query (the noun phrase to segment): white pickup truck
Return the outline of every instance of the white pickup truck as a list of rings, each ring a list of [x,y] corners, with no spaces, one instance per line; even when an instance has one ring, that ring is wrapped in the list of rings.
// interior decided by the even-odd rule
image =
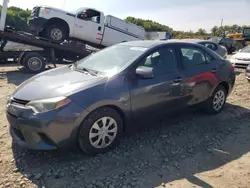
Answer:
[[[95,9],[91,8],[81,8],[73,12],[68,12],[63,10],[50,7],[38,6],[33,8],[30,18],[29,22],[29,27],[32,32],[38,34],[41,36],[60,43],[66,40],[71,39],[76,39],[90,45],[94,47],[105,47],[113,45],[122,42],[137,40],[143,40],[145,35],[145,31],[143,28],[110,15],[104,16],[104,13]]]

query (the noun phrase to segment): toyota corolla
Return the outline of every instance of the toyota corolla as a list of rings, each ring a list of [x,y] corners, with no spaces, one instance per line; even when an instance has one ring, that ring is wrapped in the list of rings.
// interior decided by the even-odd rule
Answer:
[[[50,150],[60,148],[66,148],[73,145],[78,145],[80,149],[87,153],[94,154],[108,151],[117,145],[123,133],[129,128],[136,126],[135,121],[140,123],[151,118],[195,105],[199,106],[211,114],[217,114],[222,111],[227,98],[231,92],[235,82],[235,75],[234,68],[229,61],[224,59],[210,49],[198,44],[180,41],[134,41],[119,44],[106,48],[73,64],[46,71],[31,78],[22,83],[8,99],[6,112],[10,127],[10,132],[15,142],[23,147],[40,150]]]

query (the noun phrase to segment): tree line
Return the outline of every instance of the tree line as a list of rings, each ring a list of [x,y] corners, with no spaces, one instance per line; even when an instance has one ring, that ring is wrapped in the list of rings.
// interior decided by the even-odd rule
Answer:
[[[27,10],[24,10],[20,8],[12,6],[13,7],[9,7],[7,11],[6,24],[7,25],[14,28],[18,30],[27,31],[28,31],[28,27],[27,23],[30,15],[31,14],[31,10],[25,9]],[[2,10],[2,6],[0,6],[0,13]]]
[[[151,20],[146,19],[136,18],[130,16],[125,19],[125,21],[126,21],[137,25],[142,27],[147,31],[161,31],[171,33],[174,38],[204,38],[214,36],[221,36],[224,32],[229,33],[231,33],[242,32],[242,28],[247,27],[247,25],[240,26],[235,24],[234,25],[216,26],[212,27],[210,31],[208,33],[205,29],[201,28],[197,31],[177,31],[170,27]],[[24,10],[20,8],[12,6],[8,8],[7,16],[6,21],[6,25],[7,25],[14,28],[18,30],[27,31],[28,31],[28,27],[27,23],[30,15],[32,11],[28,9]],[[0,6],[0,11],[2,10],[2,6]]]
[[[199,30],[195,32],[191,30],[192,31],[176,31],[169,27],[170,26],[163,25],[154,21],[150,20],[146,20],[138,18],[131,17],[127,17],[125,20],[132,23],[142,27],[147,31],[162,31],[166,32],[171,33],[174,38],[207,38],[213,36],[223,36],[221,35],[226,34],[233,33],[242,32],[243,28],[246,27],[250,27],[250,25],[244,25],[240,26],[236,24],[232,25],[228,25],[217,27],[219,26],[215,26],[211,28],[209,32],[202,28],[198,29]]]

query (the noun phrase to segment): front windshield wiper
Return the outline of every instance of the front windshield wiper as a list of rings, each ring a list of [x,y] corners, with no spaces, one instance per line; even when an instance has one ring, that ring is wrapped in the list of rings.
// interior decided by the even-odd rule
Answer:
[[[97,72],[94,71],[86,68],[82,68],[84,69],[80,69],[83,71],[95,76],[97,76]]]

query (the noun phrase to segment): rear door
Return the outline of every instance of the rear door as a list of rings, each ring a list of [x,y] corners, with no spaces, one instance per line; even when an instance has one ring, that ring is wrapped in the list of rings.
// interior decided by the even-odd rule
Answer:
[[[148,53],[132,71],[133,76],[129,79],[131,98],[132,114],[134,118],[144,118],[156,116],[181,108],[180,100],[182,92],[183,78],[183,74],[179,70],[178,64],[176,56],[176,52],[174,47],[161,47],[149,53]],[[151,79],[141,79],[135,76],[135,69],[140,66],[145,66],[153,68],[154,77]]]
[[[217,85],[219,81],[216,74],[218,70],[219,62],[202,48],[195,45],[183,44],[179,46],[178,52],[180,59],[182,70],[185,76],[184,92],[186,103],[186,105],[191,105],[202,102],[208,98],[215,85]]]

